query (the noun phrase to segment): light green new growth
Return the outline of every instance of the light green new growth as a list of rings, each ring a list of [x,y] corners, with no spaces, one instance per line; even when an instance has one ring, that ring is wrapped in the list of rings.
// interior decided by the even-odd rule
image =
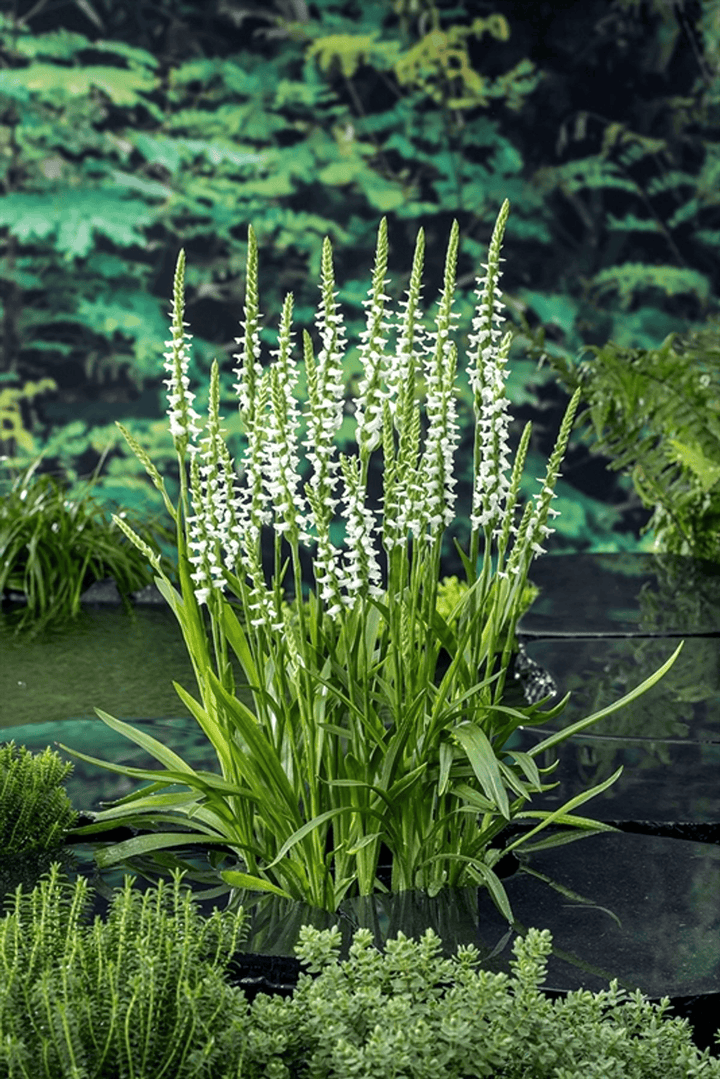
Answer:
[[[444,577],[439,583],[437,591],[436,604],[437,613],[447,622],[451,622],[457,616],[455,612],[460,610],[464,598],[468,590],[468,583],[460,581],[456,576]],[[531,605],[541,590],[529,580],[523,591],[521,605],[521,613],[525,612]]]
[[[307,1061],[310,1074],[339,1079],[354,1075],[383,1079],[563,1079],[700,1079],[718,1079],[720,1062],[692,1046],[688,1021],[668,1017],[669,1001],[652,1005],[639,991],[629,992],[613,979],[607,989],[594,994],[582,989],[552,1002],[542,991],[548,959],[554,948],[550,931],[531,928],[513,941],[509,975],[481,969],[484,956],[473,945],[459,946],[452,958],[442,958],[442,940],[429,928],[418,941],[400,934],[386,942],[384,954],[376,950],[369,929],[356,930],[347,961],[338,960],[340,936],[336,929],[320,931],[308,926],[301,929],[296,953],[317,977],[302,975],[295,994],[289,999],[270,998],[251,1012],[262,1020],[262,1029],[250,1037],[257,1054],[242,1079],[263,1079],[271,1075],[302,1075]]]

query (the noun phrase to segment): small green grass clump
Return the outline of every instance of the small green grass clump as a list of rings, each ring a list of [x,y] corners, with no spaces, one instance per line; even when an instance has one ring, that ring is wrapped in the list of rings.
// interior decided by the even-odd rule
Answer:
[[[49,623],[72,618],[79,613],[81,593],[94,582],[113,576],[122,596],[152,583],[154,577],[143,554],[131,543],[91,492],[96,476],[90,481],[90,488],[78,499],[69,498],[63,484],[50,474],[35,475],[38,461],[15,478],[9,491],[0,498],[0,594],[14,591],[25,596],[26,606],[18,620],[18,629],[31,627],[35,632]],[[139,523],[134,529],[147,537],[149,530]],[[167,533],[166,529],[153,525],[156,533]]]

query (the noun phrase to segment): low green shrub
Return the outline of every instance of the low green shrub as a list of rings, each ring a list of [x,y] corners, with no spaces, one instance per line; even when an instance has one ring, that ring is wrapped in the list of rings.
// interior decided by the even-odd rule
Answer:
[[[50,622],[74,617],[79,611],[81,593],[95,581],[113,576],[122,595],[151,584],[154,578],[145,558],[111,519],[90,492],[96,476],[90,482],[88,490],[78,499],[70,499],[61,481],[48,474],[36,475],[37,461],[14,479],[9,491],[0,497],[0,595],[13,591],[24,595],[27,604],[18,619],[17,628],[38,630]],[[139,532],[148,540],[151,531],[158,536],[167,536],[167,529],[160,525],[146,526],[138,521]],[[162,558],[163,565],[174,576],[173,567],[167,558]]]
[[[48,747],[40,754],[34,755],[23,746],[16,746],[13,740],[0,746],[0,850],[6,855],[51,850],[60,845],[64,834],[77,823],[78,813],[73,809],[66,791],[60,786],[73,770],[73,763],[63,763],[59,755]]]
[[[720,1060],[692,1046],[688,1021],[667,1018],[668,1001],[652,1005],[638,992],[629,995],[614,982],[603,992],[578,991],[551,1002],[540,990],[552,944],[550,931],[533,929],[515,941],[511,975],[477,969],[480,954],[472,947],[461,947],[451,959],[441,958],[441,940],[429,929],[418,942],[399,935],[378,951],[368,930],[357,930],[347,960],[339,961],[340,931],[302,928],[296,952],[307,968],[291,998],[259,994],[250,1005],[243,991],[226,981],[228,962],[242,936],[245,915],[216,911],[210,919],[200,919],[179,874],[142,894],[132,888],[133,877],[115,897],[106,924],[97,917],[91,927],[83,915],[90,889],[84,878],[68,887],[55,866],[29,895],[18,888],[0,922],[0,1079],[185,1079],[551,1079],[719,1079]]]
[[[651,1004],[638,992],[629,995],[613,981],[608,990],[596,994],[581,990],[552,1002],[540,990],[552,944],[550,931],[533,929],[515,941],[511,976],[475,969],[480,955],[474,947],[460,947],[452,959],[440,959],[441,940],[429,929],[418,943],[402,936],[387,941],[385,955],[373,948],[370,930],[357,930],[347,962],[337,962],[340,932],[303,927],[296,953],[318,977],[301,975],[297,989],[290,999],[260,996],[253,1002],[243,1079],[345,1079],[351,1075],[367,1079],[630,1079],[720,1077],[720,1060],[692,1046],[688,1021],[664,1018],[670,1002]]]
[[[436,600],[436,610],[445,621],[451,621],[456,607],[467,592],[469,587],[466,581],[460,581],[455,575],[440,579],[438,586]],[[523,587],[519,607],[522,615],[532,604],[539,594],[540,589],[530,581],[527,581]]]

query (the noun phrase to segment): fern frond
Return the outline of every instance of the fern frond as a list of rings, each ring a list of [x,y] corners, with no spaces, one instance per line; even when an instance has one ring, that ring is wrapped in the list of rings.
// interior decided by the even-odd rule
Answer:
[[[720,325],[710,324],[702,330],[680,337],[671,334],[658,349],[624,349],[611,342],[602,347],[590,347],[595,359],[583,361],[568,377],[560,370],[561,379],[574,388],[579,382],[587,408],[580,420],[591,427],[596,450],[612,458],[611,468],[628,472],[644,505],[655,511],[648,527],[655,532],[657,549],[720,561]]]
[[[711,230],[701,229],[693,232],[693,238],[711,247],[716,248],[720,245],[720,230]]]
[[[697,177],[680,170],[670,170],[662,175],[651,178],[647,185],[647,194],[653,196],[667,192],[675,192],[679,187],[684,186],[696,187],[697,181]]]
[[[389,70],[397,60],[400,52],[399,42],[378,41],[379,31],[374,31],[368,34],[335,34],[316,38],[308,48],[307,59],[315,58],[321,70],[327,72],[335,67],[339,68],[344,77],[351,79],[362,65],[371,64],[381,70]]]
[[[639,218],[632,214],[628,213],[621,219],[616,218],[613,214],[608,214],[606,221],[606,226],[609,230],[616,231],[639,232],[656,232],[663,233],[663,229],[660,222],[653,218]]]
[[[711,283],[707,276],[695,270],[668,265],[652,265],[641,263],[626,263],[606,268],[593,276],[591,282],[598,294],[617,292],[622,307],[627,309],[637,293],[641,293],[651,289],[660,290],[668,296],[688,294],[696,296],[703,306],[707,305],[710,297]]]
[[[621,144],[618,155],[619,162],[627,169],[646,157],[663,153],[667,148],[667,140],[643,136],[636,132],[629,131],[623,124],[611,124],[604,135],[603,142],[603,152],[607,152],[613,146]]]
[[[678,209],[670,218],[667,222],[667,229],[674,229],[688,221],[691,221],[699,215],[703,208],[702,202],[696,198],[691,198],[681,206]]]
[[[587,189],[616,189],[638,194],[639,189],[637,184],[626,176],[616,164],[601,155],[595,155],[588,157],[574,160],[559,166],[543,168],[536,173],[535,179],[545,188],[560,188],[565,194],[572,194]]]

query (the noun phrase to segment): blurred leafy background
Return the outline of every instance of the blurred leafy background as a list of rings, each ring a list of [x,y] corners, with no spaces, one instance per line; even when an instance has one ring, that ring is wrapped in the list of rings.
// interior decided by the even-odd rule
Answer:
[[[446,240],[454,217],[461,223],[460,309],[469,330],[474,286],[500,204],[508,196],[512,208],[505,244],[504,296],[516,333],[509,386],[517,438],[526,418],[535,422],[526,476],[540,476],[568,398],[567,385],[587,346],[656,351],[669,334],[697,331],[717,315],[720,233],[720,0],[579,0],[575,3],[423,0],[193,0],[14,0],[0,17],[0,428],[1,480],[42,454],[41,470],[66,477],[72,491],[103,462],[94,496],[139,511],[160,512],[163,505],[114,425],[121,419],[171,482],[176,462],[166,422],[162,363],[173,268],[179,247],[187,250],[187,315],[194,337],[193,383],[203,406],[211,357],[230,362],[242,315],[247,227],[252,222],[261,248],[261,300],[269,348],[285,291],[295,294],[296,326],[312,327],[322,240],[328,234],[334,243],[336,275],[353,342],[360,328],[379,218],[388,216],[393,296],[403,295],[418,226],[425,227],[428,251],[425,296],[429,307],[440,284]],[[649,549],[653,537],[639,533],[651,516],[628,474],[610,470],[585,427],[572,440],[558,490],[560,515],[549,550],[600,551]],[[228,376],[223,409],[232,450],[242,448]],[[470,496],[471,433],[459,458],[460,498]],[[359,372],[357,352],[349,352],[348,371]],[[678,350],[678,363],[692,364],[692,352]]]

